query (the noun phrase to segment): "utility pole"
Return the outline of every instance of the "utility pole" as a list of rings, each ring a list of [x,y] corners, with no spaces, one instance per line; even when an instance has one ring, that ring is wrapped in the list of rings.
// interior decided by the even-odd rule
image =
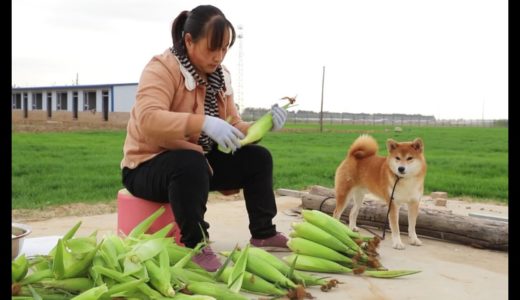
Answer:
[[[323,66],[322,83],[321,103],[320,114],[320,132],[323,132],[323,107],[324,93],[324,89],[325,71],[325,66]]]
[[[482,121],[484,121],[484,114],[485,102],[485,98],[483,98],[482,109]]]

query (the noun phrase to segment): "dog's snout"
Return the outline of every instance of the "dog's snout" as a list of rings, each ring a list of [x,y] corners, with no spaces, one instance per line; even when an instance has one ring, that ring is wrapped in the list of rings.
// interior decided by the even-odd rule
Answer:
[[[402,166],[398,167],[398,169],[399,173],[404,174],[405,172],[405,167]]]

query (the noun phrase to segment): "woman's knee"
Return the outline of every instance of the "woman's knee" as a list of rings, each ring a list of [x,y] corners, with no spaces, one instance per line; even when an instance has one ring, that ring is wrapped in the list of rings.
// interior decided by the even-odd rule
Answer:
[[[168,156],[168,166],[167,166],[170,170],[170,175],[174,175],[172,176],[178,179],[180,175],[186,179],[195,179],[204,178],[209,171],[207,161],[202,153],[196,151],[190,150],[177,150],[175,151],[169,151]]]
[[[245,151],[247,147],[247,157],[246,159],[251,162],[251,165],[253,165],[265,168],[272,169],[273,161],[272,156],[269,150],[266,148],[262,146],[258,145],[250,145],[245,147],[244,148]]]

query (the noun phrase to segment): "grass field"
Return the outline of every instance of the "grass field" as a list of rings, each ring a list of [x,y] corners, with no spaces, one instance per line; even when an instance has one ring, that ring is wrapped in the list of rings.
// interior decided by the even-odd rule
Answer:
[[[381,155],[386,155],[385,142],[388,137],[402,142],[419,136],[424,140],[428,171],[425,183],[425,194],[435,191],[447,191],[450,197],[468,197],[476,199],[496,200],[504,203],[508,203],[508,128],[436,127],[404,127],[402,132],[396,134],[391,127],[326,125],[320,134],[318,124],[288,124],[283,131],[269,133],[260,143],[271,150],[275,163],[274,170],[275,188],[304,189],[312,185],[333,186],[335,168],[344,157],[351,142],[362,133],[370,133],[379,141]],[[89,132],[56,132],[30,133],[12,132],[12,208],[41,208],[49,205],[80,202],[90,203],[111,201],[115,199],[117,191],[122,187],[119,165],[122,155],[122,147],[126,131],[93,131]]]

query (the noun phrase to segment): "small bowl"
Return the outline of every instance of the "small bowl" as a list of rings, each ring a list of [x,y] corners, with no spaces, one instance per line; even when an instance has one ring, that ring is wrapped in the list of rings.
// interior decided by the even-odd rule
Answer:
[[[18,255],[23,246],[24,238],[32,232],[31,228],[27,225],[19,223],[12,223],[12,260],[14,260]]]

